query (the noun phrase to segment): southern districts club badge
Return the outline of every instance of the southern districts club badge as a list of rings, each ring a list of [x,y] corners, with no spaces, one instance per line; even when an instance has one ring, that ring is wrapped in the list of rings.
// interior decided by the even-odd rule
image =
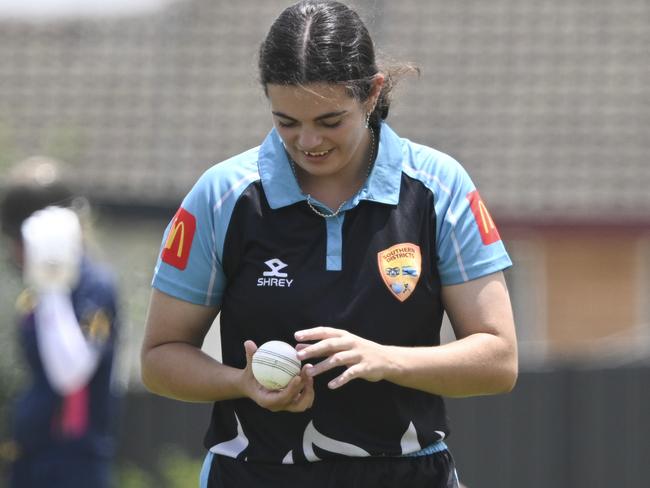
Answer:
[[[399,300],[403,302],[411,295],[417,285],[421,272],[421,254],[419,246],[411,243],[400,243],[377,253],[379,272],[384,282],[391,293]]]

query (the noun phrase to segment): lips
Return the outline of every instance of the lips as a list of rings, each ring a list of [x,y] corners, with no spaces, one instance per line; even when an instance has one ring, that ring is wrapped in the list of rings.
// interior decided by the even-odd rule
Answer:
[[[321,157],[325,156],[331,152],[333,150],[328,150],[324,151],[314,152],[306,151],[302,151],[303,154],[307,157]]]

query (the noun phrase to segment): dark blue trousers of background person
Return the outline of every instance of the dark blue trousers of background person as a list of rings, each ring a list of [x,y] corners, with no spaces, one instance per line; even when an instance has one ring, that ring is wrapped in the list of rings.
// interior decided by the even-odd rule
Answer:
[[[76,453],[72,454],[64,451],[55,452],[51,451],[45,451],[38,454],[24,456],[13,464],[10,475],[10,487],[18,488],[110,488],[111,468],[110,460],[95,456]]]

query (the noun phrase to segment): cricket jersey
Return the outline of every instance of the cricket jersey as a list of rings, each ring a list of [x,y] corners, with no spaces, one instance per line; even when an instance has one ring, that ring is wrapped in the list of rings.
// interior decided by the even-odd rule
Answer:
[[[187,195],[165,233],[152,285],[166,294],[196,304],[220,307],[221,338],[223,363],[241,369],[247,365],[243,342],[249,339],[259,345],[271,339],[295,344],[294,331],[322,325],[342,329],[380,344],[409,347],[439,345],[443,311],[441,287],[466,282],[507,268],[511,263],[492,218],[471,179],[453,157],[399,137],[385,122],[380,128],[377,156],[367,181],[334,218],[323,218],[310,208],[296,180],[280,136],[273,129],[260,146],[209,168]],[[315,461],[335,457],[401,456],[421,451],[450,434],[442,397],[383,381],[373,382],[357,379],[336,390],[329,390],[326,383],[341,373],[340,367],[314,377],[315,399],[312,408],[302,413],[270,412],[246,398],[216,402],[204,444],[214,453],[242,460],[289,464]],[[324,214],[332,211],[315,201]]]
[[[12,486],[28,487],[45,486],[90,486],[85,481],[92,480],[94,486],[106,486],[95,480],[103,479],[107,461],[113,456],[116,421],[116,398],[111,389],[111,374],[118,323],[115,286],[111,274],[103,268],[84,258],[82,264],[79,283],[70,295],[75,315],[84,334],[100,354],[99,363],[91,379],[85,386],[67,395],[60,394],[50,384],[39,350],[35,318],[38,296],[28,291],[23,292],[18,302],[19,338],[31,376],[29,387],[18,397],[13,414],[13,436],[20,454],[12,469]],[[88,471],[94,466],[103,473],[95,473]]]

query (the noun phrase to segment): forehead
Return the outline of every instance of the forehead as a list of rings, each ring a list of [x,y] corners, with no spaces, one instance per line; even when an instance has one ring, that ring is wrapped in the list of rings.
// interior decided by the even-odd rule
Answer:
[[[353,110],[358,103],[349,93],[345,86],[328,83],[315,83],[304,85],[285,85],[269,84],[266,89],[273,111],[278,111],[295,118],[309,118],[333,111]]]

